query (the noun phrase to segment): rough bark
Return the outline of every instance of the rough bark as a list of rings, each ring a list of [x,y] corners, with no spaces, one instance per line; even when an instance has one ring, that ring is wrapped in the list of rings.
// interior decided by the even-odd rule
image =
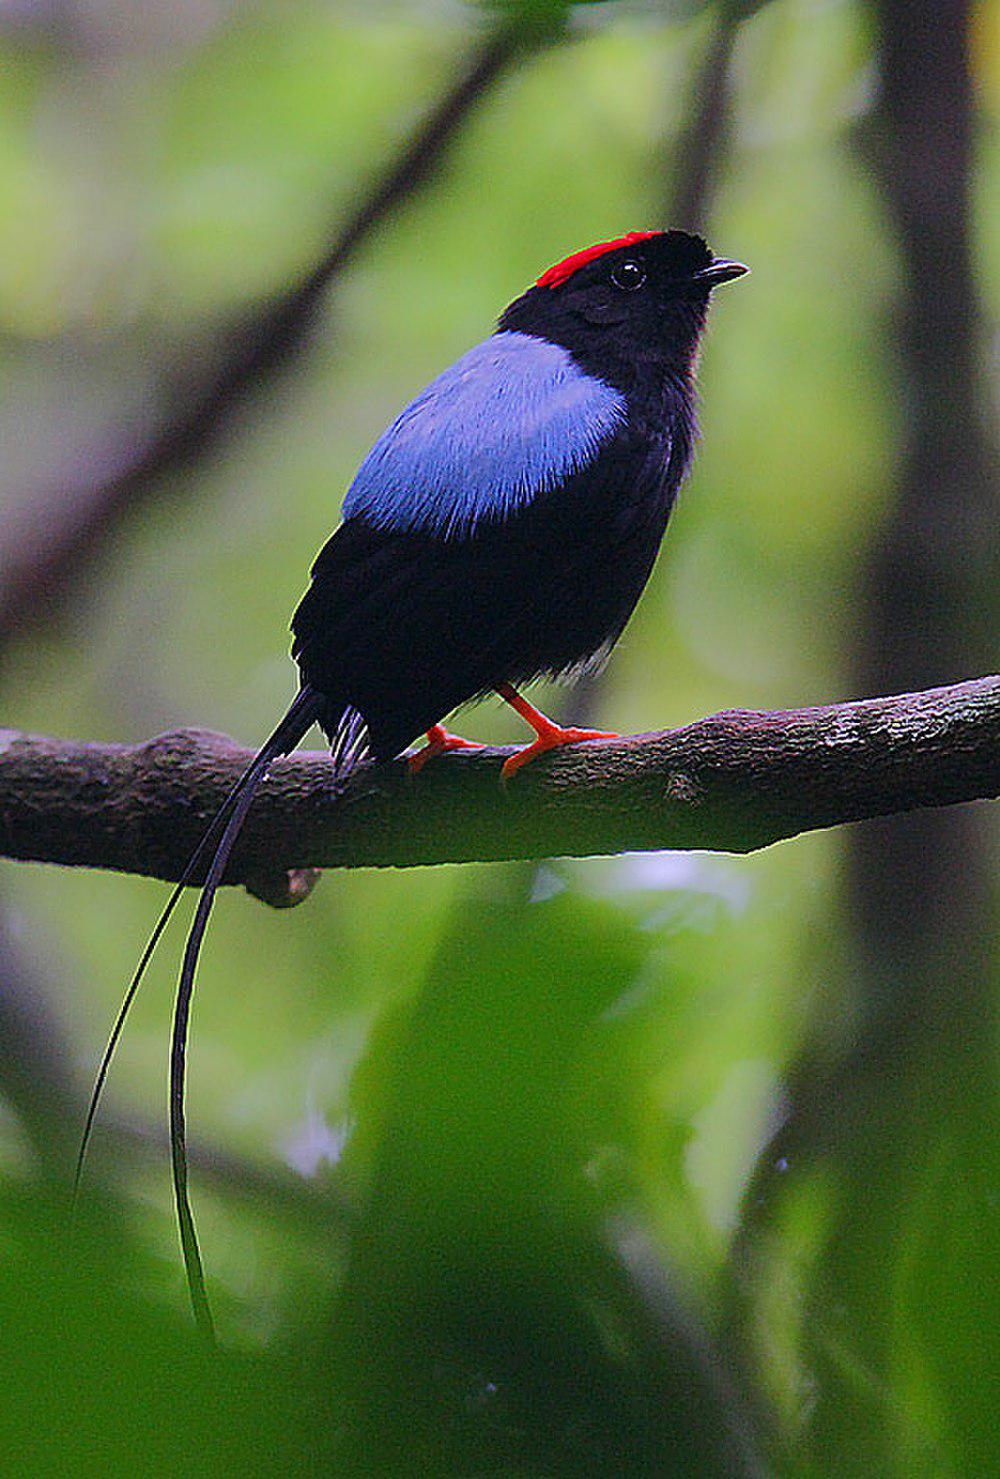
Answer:
[[[275,879],[293,870],[292,893],[303,870],[323,866],[408,866],[676,848],[747,852],[814,828],[1000,794],[1000,675],[927,692],[793,711],[720,713],[683,729],[576,747],[541,759],[503,785],[498,774],[502,750],[487,749],[437,759],[415,778],[402,761],[360,769],[346,784],[334,784],[326,756],[306,753],[276,762],[254,806],[227,878],[273,901],[290,902]],[[0,853],[9,857],[113,869],[172,879],[179,877],[207,822],[251,756],[226,737],[200,731],[169,732],[138,746],[89,743],[0,731]]]

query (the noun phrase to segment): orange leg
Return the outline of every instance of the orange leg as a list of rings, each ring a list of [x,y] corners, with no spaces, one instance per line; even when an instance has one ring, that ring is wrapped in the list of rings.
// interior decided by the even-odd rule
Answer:
[[[436,756],[450,750],[471,749],[481,749],[482,745],[449,732],[442,725],[434,725],[426,733],[427,745],[407,759],[411,774],[418,774],[428,762]]]
[[[526,700],[509,684],[503,684],[495,690],[501,698],[513,707],[535,732],[536,739],[504,761],[501,774],[505,780],[539,755],[552,749],[585,741],[618,738],[617,733],[597,730],[561,726],[551,720]]]

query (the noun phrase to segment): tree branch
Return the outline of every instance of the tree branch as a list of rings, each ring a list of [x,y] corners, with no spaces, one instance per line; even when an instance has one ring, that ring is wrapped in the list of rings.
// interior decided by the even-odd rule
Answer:
[[[262,897],[282,893],[270,881],[276,874],[321,866],[404,866],[679,848],[748,852],[808,830],[902,811],[1000,796],[1000,675],[924,692],[826,707],[764,713],[731,710],[684,728],[577,747],[540,760],[504,786],[498,775],[499,749],[460,754],[436,761],[415,779],[402,761],[365,768],[338,786],[325,756],[307,753],[276,762],[255,803],[226,881],[248,883]],[[226,737],[202,731],[177,731],[136,746],[76,742],[0,731],[0,854],[13,858],[100,867],[176,880],[215,809],[251,756]]]
[[[671,178],[664,215],[666,226],[701,233],[705,230],[714,201],[718,177],[730,142],[731,124],[731,80],[733,53],[743,14],[741,7],[726,0],[719,8],[707,46],[691,88],[686,110],[686,121],[678,137],[670,142]]]

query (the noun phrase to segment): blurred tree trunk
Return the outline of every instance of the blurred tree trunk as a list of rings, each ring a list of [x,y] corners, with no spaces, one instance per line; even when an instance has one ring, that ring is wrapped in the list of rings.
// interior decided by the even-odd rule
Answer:
[[[821,1393],[812,1424],[817,1458],[841,1472],[896,1472],[909,1437],[912,1460],[944,1464],[934,1472],[988,1472],[994,1439],[986,1346],[997,1326],[986,1297],[999,1248],[988,1188],[996,1185],[995,1052],[995,863],[987,809],[968,806],[867,823],[851,830],[846,871],[854,933],[856,1035],[847,1065],[803,1083],[792,1119],[809,1121],[808,1150],[829,1150],[840,1187],[836,1218],[814,1293],[813,1362]],[[863,622],[854,659],[856,692],[916,688],[987,669],[995,655],[998,608],[998,462],[989,418],[983,331],[972,271],[970,198],[975,154],[971,0],[874,0],[880,93],[863,148],[886,205],[904,277],[897,340],[898,476],[885,526],[862,575]]]
[[[899,339],[900,471],[889,518],[864,576],[865,624],[855,662],[859,692],[878,692],[941,683],[987,669],[995,656],[1000,584],[998,466],[983,368],[985,345],[973,278],[970,248],[970,183],[973,159],[973,98],[969,64],[970,0],[879,0],[881,98],[869,155],[885,196],[905,275]],[[987,923],[991,876],[986,814],[969,808],[865,826],[853,833],[849,867],[868,1007],[891,1018],[925,1016],[918,997],[938,998],[942,987],[952,1015],[973,1011],[981,1023],[988,985],[980,971],[966,984],[970,1000],[956,1000],[959,978],[948,979],[951,968],[970,959]],[[943,1003],[924,1003],[936,1015]]]

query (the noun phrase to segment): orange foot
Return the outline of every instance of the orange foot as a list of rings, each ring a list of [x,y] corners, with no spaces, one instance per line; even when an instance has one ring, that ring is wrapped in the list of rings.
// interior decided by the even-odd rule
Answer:
[[[469,740],[449,732],[441,725],[434,725],[426,732],[427,744],[424,748],[409,757],[407,762],[411,774],[418,774],[428,762],[436,756],[450,750],[475,749],[484,748],[481,744]]]
[[[509,757],[503,763],[501,774],[504,781],[539,755],[553,749],[590,740],[613,739],[620,737],[617,733],[597,730],[562,726],[551,720],[526,700],[509,684],[504,684],[496,690],[499,696],[512,706],[535,731],[536,737],[534,741]]]
[[[506,759],[502,765],[501,776],[505,780],[538,756],[550,750],[591,740],[615,739],[620,737],[617,733],[576,727],[563,727],[549,721],[549,727],[538,734],[535,740]]]

